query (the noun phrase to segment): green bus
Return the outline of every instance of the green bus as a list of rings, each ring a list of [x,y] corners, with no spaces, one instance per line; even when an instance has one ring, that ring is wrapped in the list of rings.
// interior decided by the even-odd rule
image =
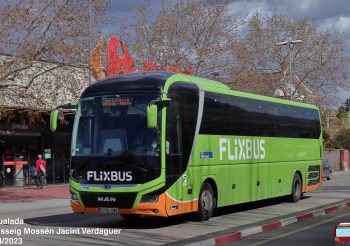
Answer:
[[[216,209],[220,207],[277,197],[285,196],[296,203],[304,193],[318,188],[322,181],[322,157],[323,149],[319,109],[312,105],[231,90],[224,84],[203,78],[166,72],[149,72],[119,75],[95,83],[84,90],[77,106],[72,136],[70,181],[71,207],[75,213],[105,213],[120,214],[126,218],[134,218],[140,215],[169,216],[193,212],[199,220],[208,220]],[[59,108],[51,113],[51,129],[56,130]]]

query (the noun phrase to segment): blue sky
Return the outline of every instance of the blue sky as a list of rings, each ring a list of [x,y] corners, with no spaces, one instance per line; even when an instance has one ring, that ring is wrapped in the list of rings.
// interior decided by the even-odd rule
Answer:
[[[350,0],[268,0],[229,0],[229,13],[233,16],[239,18],[247,18],[257,11],[261,12],[264,15],[270,15],[284,13],[290,17],[300,19],[306,17],[315,21],[321,31],[332,30],[345,33],[350,41]],[[111,24],[105,26],[102,32],[104,35],[109,36],[117,33],[120,29],[118,21],[112,21],[118,18],[127,23],[133,20],[132,10],[131,12],[132,5],[142,4],[144,0],[111,0],[111,10],[110,12]],[[338,93],[342,101],[350,97],[350,92],[345,92],[343,91]],[[158,9],[162,0],[151,0],[151,6]],[[346,52],[350,57],[350,43],[349,42]]]
[[[334,30],[341,33],[343,32],[348,36],[348,40],[350,40],[350,0],[268,0],[229,0],[229,13],[233,16],[239,18],[249,18],[254,12],[258,11],[265,15],[270,15],[284,13],[290,17],[300,19],[306,17],[311,20],[315,21],[321,31]],[[122,20],[125,24],[131,22],[133,19],[132,5],[141,5],[145,0],[130,0],[126,1],[122,0],[111,0],[111,6],[110,17],[111,23],[103,28],[102,33],[107,36],[117,33],[120,29],[118,18]],[[151,0],[151,4],[154,8],[158,8],[161,4],[162,0]],[[350,42],[346,53],[350,54]]]
[[[316,22],[322,30],[333,29],[342,32],[346,32],[350,33],[350,0],[268,0],[248,0],[246,1],[238,0],[229,1],[229,8],[230,12],[233,16],[243,18],[252,14],[257,10],[266,15],[270,15],[278,13],[284,13],[291,17],[298,18],[302,18],[307,17],[316,21]],[[117,17],[122,18],[126,21],[132,20],[132,15],[131,6],[141,4],[144,0],[130,0],[126,1],[122,0],[111,0],[111,18]],[[109,24],[104,31],[106,34],[112,31],[116,28],[115,24]],[[151,4],[155,9],[161,4],[161,0],[152,0]]]

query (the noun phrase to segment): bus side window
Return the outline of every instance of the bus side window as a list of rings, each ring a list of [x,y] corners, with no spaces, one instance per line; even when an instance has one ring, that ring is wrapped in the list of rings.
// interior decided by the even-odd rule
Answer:
[[[181,121],[179,113],[179,103],[177,98],[173,97],[171,102],[167,110],[167,136],[166,138],[168,143],[169,151],[167,154],[167,176],[175,179],[181,174],[183,165],[182,160],[182,146],[181,144],[182,140]]]
[[[170,136],[171,134],[170,143],[170,149],[169,154],[172,155],[180,155],[182,154],[181,147],[181,140],[180,142],[181,136],[181,125],[179,117],[179,115],[176,115],[176,119],[174,119],[171,123],[171,131]]]

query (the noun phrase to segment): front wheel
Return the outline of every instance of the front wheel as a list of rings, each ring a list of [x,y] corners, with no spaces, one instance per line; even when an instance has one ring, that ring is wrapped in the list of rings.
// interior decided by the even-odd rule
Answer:
[[[204,183],[200,191],[198,205],[198,210],[195,217],[200,221],[204,221],[209,219],[212,216],[216,206],[216,198],[214,194],[213,190],[210,184],[208,183]]]
[[[290,196],[288,198],[289,201],[292,202],[297,202],[301,199],[302,193],[302,183],[301,178],[299,174],[295,173],[292,184],[292,190]]]

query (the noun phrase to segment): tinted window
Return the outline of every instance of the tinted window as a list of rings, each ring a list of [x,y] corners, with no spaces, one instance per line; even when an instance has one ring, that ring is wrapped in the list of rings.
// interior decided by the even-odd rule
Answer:
[[[231,113],[230,98],[224,95],[218,94],[213,95],[209,93],[205,98],[205,103],[201,127],[201,131],[206,132],[212,132],[212,135],[218,129],[223,132],[231,132],[232,122],[232,117],[229,117]]]
[[[297,138],[319,138],[320,130],[319,114],[317,110],[269,102],[258,100],[206,92],[204,109],[200,133],[204,134],[225,135],[252,136],[282,137]]]
[[[166,130],[166,139],[168,147],[167,160],[167,176],[178,177],[175,175],[180,175],[185,170],[188,163],[194,140],[195,131],[197,123],[198,111],[199,95],[198,88],[191,84],[181,83],[176,83],[169,88],[168,95],[171,100],[169,106],[167,107]]]

